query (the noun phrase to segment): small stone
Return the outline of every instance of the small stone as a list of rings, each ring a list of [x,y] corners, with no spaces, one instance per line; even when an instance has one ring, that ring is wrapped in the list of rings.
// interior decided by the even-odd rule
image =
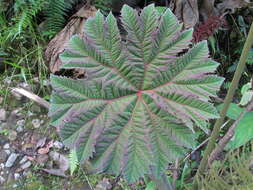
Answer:
[[[32,122],[33,127],[35,128],[39,128],[41,124],[41,121],[38,119],[33,119]]]
[[[3,184],[6,180],[1,176],[0,177],[0,184]]]
[[[19,133],[24,131],[24,127],[22,126],[18,126],[16,130],[18,133],[19,131]]]
[[[4,145],[3,148],[5,149],[9,149],[10,148],[10,144],[8,143]]]
[[[11,151],[9,149],[5,149],[7,150],[3,150],[8,154],[6,155],[10,155]]]
[[[27,156],[25,156],[20,160],[19,164],[23,164],[24,163],[28,160]]]
[[[23,119],[17,121],[17,126],[24,126],[25,124],[25,120]]]
[[[16,140],[17,136],[17,132],[13,130],[10,130],[9,133],[8,138],[11,142],[12,141]]]
[[[28,168],[33,164],[29,161],[27,162],[22,165],[21,164],[21,169],[23,169],[23,170]]]
[[[1,163],[5,162],[8,156],[8,154],[3,150],[1,151],[0,152],[0,163]]]
[[[5,162],[5,167],[9,168],[13,166],[18,156],[18,154],[14,153],[12,153],[9,157],[6,163]]]
[[[59,141],[55,141],[53,144],[54,147],[58,149],[62,149],[64,146],[64,144],[63,143]]]
[[[6,121],[6,119],[7,115],[5,110],[4,109],[0,109],[0,121]]]
[[[5,166],[4,163],[1,163],[0,165],[0,169],[4,169]]]
[[[20,174],[18,173],[14,173],[14,179],[17,180],[20,178]]]

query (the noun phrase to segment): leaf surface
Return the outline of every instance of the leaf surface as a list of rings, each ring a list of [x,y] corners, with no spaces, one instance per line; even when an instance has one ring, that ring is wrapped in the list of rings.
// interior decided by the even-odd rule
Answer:
[[[75,80],[52,75],[51,80],[53,90],[50,111],[52,125],[59,127],[61,138],[68,147],[75,149],[79,161],[90,160],[96,172],[106,172],[118,175],[122,174],[129,183],[133,183],[146,174],[154,173],[157,177],[176,159],[185,154],[186,150],[195,146],[195,138],[194,131],[198,127],[207,132],[207,120],[220,117],[210,101],[210,97],[215,97],[223,80],[213,74],[218,64],[208,57],[208,50],[206,41],[197,44],[190,48],[193,30],[181,31],[182,27],[169,8],[160,15],[152,4],[144,8],[140,15],[126,4],[121,11],[123,27],[127,33],[126,39],[122,41],[115,17],[110,13],[105,19],[99,11],[95,17],[86,20],[83,40],[73,35],[66,50],[61,56],[61,60],[65,63],[61,68],[84,68],[87,74],[87,79]]]

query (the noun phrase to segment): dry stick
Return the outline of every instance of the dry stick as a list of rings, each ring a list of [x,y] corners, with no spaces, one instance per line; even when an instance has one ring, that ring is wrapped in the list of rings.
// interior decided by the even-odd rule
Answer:
[[[253,98],[250,103],[240,114],[237,119],[229,129],[227,132],[219,142],[215,149],[212,152],[209,158],[208,163],[210,166],[212,163],[224,149],[227,144],[234,135],[234,133],[235,129],[240,121],[244,116],[247,112],[251,111],[253,107]]]
[[[174,184],[172,184],[174,189],[176,189],[176,182],[178,178],[178,173],[179,163],[179,159],[176,159],[173,173],[172,172],[173,183]]]
[[[194,180],[194,185],[196,189],[198,189],[197,182],[199,176],[203,175],[207,167],[208,162],[208,158],[211,153],[215,147],[216,140],[219,135],[221,125],[222,125],[225,119],[226,113],[231,102],[238,85],[239,81],[240,78],[244,70],[249,51],[252,45],[253,41],[253,23],[252,23],[245,43],[243,49],[239,62],[230,87],[224,101],[224,105],[220,113],[220,118],[216,121],[213,129],[211,135],[210,140],[205,151],[199,167]]]
[[[46,108],[49,109],[49,102],[48,102],[35,94],[24,89],[20,88],[12,88],[12,91],[20,94],[32,100]]]

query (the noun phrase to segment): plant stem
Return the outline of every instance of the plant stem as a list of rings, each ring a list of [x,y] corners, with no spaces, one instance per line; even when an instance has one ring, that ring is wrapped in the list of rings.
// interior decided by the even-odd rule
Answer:
[[[212,152],[208,160],[208,165],[211,165],[212,163],[217,157],[224,149],[227,144],[234,135],[235,128],[236,128],[238,124],[244,116],[245,114],[251,110],[252,110],[253,106],[253,99],[252,99],[249,105],[242,111],[237,119],[222,138],[223,139],[220,139],[218,144],[214,150]]]
[[[208,158],[211,153],[215,147],[215,143],[218,136],[219,136],[220,128],[224,121],[226,114],[226,113],[231,102],[238,85],[240,78],[244,70],[248,56],[248,54],[252,45],[253,41],[253,23],[252,23],[245,43],[242,52],[239,62],[239,63],[235,72],[231,85],[225,98],[223,107],[220,113],[220,118],[216,121],[213,129],[211,134],[209,142],[205,151],[196,175],[195,178],[194,183],[196,186],[197,182],[197,178],[204,173],[207,167],[208,162]]]

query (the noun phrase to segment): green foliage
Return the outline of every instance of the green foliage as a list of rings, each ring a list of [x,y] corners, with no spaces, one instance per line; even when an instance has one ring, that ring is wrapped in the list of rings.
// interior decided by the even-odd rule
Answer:
[[[77,156],[76,151],[77,150],[73,149],[71,151],[70,149],[69,160],[70,169],[70,173],[72,176],[74,172],[77,168],[78,164],[78,160]]]
[[[67,19],[69,15],[70,9],[71,11],[78,2],[78,0],[48,0],[48,5],[45,11],[46,21],[46,27],[45,25],[46,30],[48,30],[53,34],[55,34],[59,32],[65,25],[67,21]]]
[[[251,100],[253,96],[252,85],[251,87],[252,82],[250,82],[246,84],[241,88],[241,91],[242,97],[239,104],[242,106],[244,106],[248,104]]]
[[[226,148],[229,149],[234,149],[239,147],[245,144],[250,140],[253,139],[253,111],[249,111],[251,112],[246,113],[242,119],[239,122],[235,130],[235,132],[234,136],[228,144]],[[228,117],[233,120],[235,120],[237,119],[244,108],[242,108],[235,104],[230,104],[227,114],[227,118]]]
[[[227,154],[225,159],[220,161],[215,161],[212,165],[207,174],[207,175],[199,180],[199,182],[202,186],[202,189],[209,190],[215,190],[213,189],[222,190],[249,190],[253,189],[252,178],[252,157],[251,150],[247,150],[245,145],[245,147],[241,150],[236,150],[235,152],[231,152]],[[187,188],[190,189],[192,188]]]
[[[105,15],[107,15],[111,9],[112,4],[112,0],[95,0],[91,2],[93,3],[93,4],[97,9],[101,10],[101,12]]]
[[[239,147],[245,144],[250,140],[253,139],[253,111],[249,111],[251,112],[246,113],[242,119],[239,122],[236,127],[234,136],[230,141],[226,147],[228,149],[234,149]],[[239,104],[238,105],[233,103],[231,104],[230,105],[227,113],[227,117],[233,120],[237,120],[240,114],[245,108],[243,107],[238,107],[241,106],[245,106],[249,103],[252,98],[253,94],[251,87],[251,82],[250,82],[246,84],[241,88],[241,92],[242,96]],[[223,104],[218,106],[218,110],[219,108],[220,110],[223,105]]]
[[[121,40],[115,17],[110,13],[105,19],[101,13],[97,12],[96,16],[87,20],[85,24],[85,36],[83,40],[76,36],[72,37],[66,50],[61,56],[61,60],[65,63],[62,68],[84,68],[88,78],[80,81],[52,75],[51,80],[53,91],[51,99],[50,114],[52,120],[51,124],[60,127],[60,133],[63,141],[69,148],[76,148],[78,160],[83,161],[91,159],[94,169],[99,172],[104,171],[118,175],[122,174],[129,183],[133,183],[145,174],[151,173],[157,177],[166,169],[168,164],[185,153],[186,148],[193,148],[195,143],[193,132],[196,126],[207,132],[207,120],[219,117],[214,107],[209,102],[211,96],[216,96],[216,92],[224,79],[211,74],[219,64],[208,58],[208,50],[206,41],[197,44],[188,50],[192,37],[192,30],[181,31],[182,26],[170,10],[166,10],[160,19],[154,5],[147,6],[139,16],[135,10],[125,5],[121,12],[123,25],[128,34],[125,42]],[[177,55],[184,51],[182,56]]]

